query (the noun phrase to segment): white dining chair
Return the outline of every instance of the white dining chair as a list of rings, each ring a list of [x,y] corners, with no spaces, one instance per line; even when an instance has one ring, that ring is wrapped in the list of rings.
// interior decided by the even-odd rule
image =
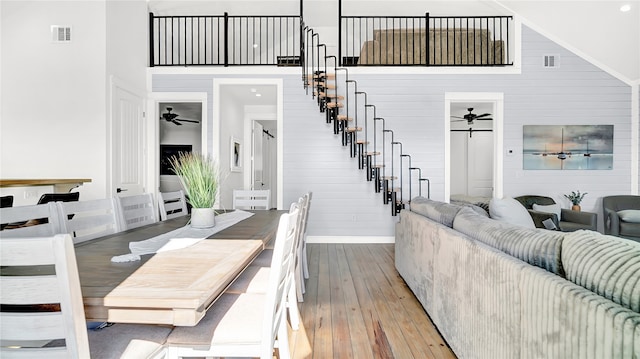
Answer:
[[[143,193],[145,194],[121,197],[116,196],[115,198],[119,217],[119,225],[122,230],[126,230],[139,227],[157,222],[157,210],[154,204],[152,193]]]
[[[268,282],[268,289],[266,293],[249,293],[235,294],[225,293],[213,303],[202,320],[195,327],[175,327],[167,340],[168,358],[193,357],[258,357],[264,359],[273,359],[274,348],[278,349],[279,358],[286,359],[290,358],[286,314],[286,296],[291,284],[289,280],[289,269],[294,257],[295,228],[299,212],[296,208],[293,212],[283,214],[280,218],[274,246],[274,250]]]
[[[146,325],[117,324],[102,331],[88,331],[85,319],[84,308],[78,270],[72,238],[69,234],[60,234],[48,237],[16,238],[3,238],[0,242],[0,261],[4,267],[0,279],[0,302],[2,309],[0,317],[0,358],[70,358],[74,359],[129,358],[155,358],[164,354],[164,343],[171,329],[167,327]],[[51,270],[44,266],[52,266]]]
[[[164,221],[165,220],[183,216],[187,216],[188,212],[184,191],[180,190],[179,191],[165,192],[160,192],[158,202],[159,209],[160,215],[160,220]]]
[[[270,207],[270,190],[233,190],[233,209],[265,210],[268,210]]]
[[[307,245],[306,247],[307,239],[307,227],[310,209],[313,194],[310,190],[306,195],[307,196],[306,205],[303,211],[302,230],[301,241],[300,246],[299,257],[301,261],[301,265],[302,273],[304,279],[308,279],[309,277],[308,259],[307,254]]]
[[[256,258],[231,285],[227,288],[226,292],[238,294],[245,293],[267,293],[269,282],[270,268],[273,262],[274,249],[265,249]],[[300,322],[300,315],[297,303],[303,300],[296,295],[300,293],[297,274],[299,261],[297,257],[297,251],[300,238],[300,227],[302,216],[301,216],[305,198],[301,197],[298,202],[291,203],[289,212],[291,213],[295,211],[299,212],[294,229],[295,233],[294,246],[294,257],[288,270],[288,287],[286,303],[288,310],[290,323],[293,330],[298,330]]]
[[[2,223],[2,231],[0,231],[0,237],[5,238],[48,236],[62,233],[60,216],[57,206],[53,201],[45,204],[0,208],[0,220]]]
[[[73,202],[56,202],[59,210],[62,224],[62,231],[72,235],[75,244],[110,234],[116,233],[120,231],[118,215],[114,198],[101,199]]]

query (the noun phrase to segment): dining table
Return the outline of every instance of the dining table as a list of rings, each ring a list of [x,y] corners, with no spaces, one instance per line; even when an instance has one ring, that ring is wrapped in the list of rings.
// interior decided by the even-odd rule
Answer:
[[[138,261],[114,262],[110,258],[129,252],[129,243],[149,239],[188,225],[189,217],[184,216],[117,233],[76,244],[75,249],[86,319],[90,321],[100,321],[117,323],[162,324],[177,326],[194,326],[203,318],[207,310],[232,282],[275,237],[280,216],[287,211],[279,210],[256,210],[251,217],[240,221],[192,245],[183,248],[144,255]]]

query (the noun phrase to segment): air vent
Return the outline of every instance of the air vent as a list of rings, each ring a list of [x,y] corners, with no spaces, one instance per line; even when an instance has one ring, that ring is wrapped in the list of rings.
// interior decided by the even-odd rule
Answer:
[[[66,43],[71,42],[71,26],[52,25],[51,28],[52,41],[56,43]]]
[[[548,68],[558,68],[560,64],[560,56],[558,55],[544,55],[543,58],[543,67]]]

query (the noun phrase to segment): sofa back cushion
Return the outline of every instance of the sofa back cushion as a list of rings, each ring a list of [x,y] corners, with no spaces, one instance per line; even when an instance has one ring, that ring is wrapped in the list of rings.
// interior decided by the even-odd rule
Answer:
[[[410,206],[411,211],[422,215],[432,220],[449,227],[453,227],[453,221],[461,206],[456,205],[444,202],[436,201],[419,196],[412,199]]]
[[[480,215],[468,208],[462,208],[454,219],[453,228],[478,241],[482,242],[533,265],[540,267],[557,275],[564,276],[561,260],[561,247],[564,233],[534,228],[528,228],[499,221]]]
[[[640,313],[640,243],[612,236],[604,235],[594,231],[580,230],[566,234],[562,247],[562,263],[565,270],[567,279],[610,300],[634,311]]]
[[[489,206],[489,213],[491,218],[504,222],[528,228],[535,228],[535,225],[531,216],[525,207],[519,202],[512,198],[506,197],[501,199],[495,198],[491,199]]]

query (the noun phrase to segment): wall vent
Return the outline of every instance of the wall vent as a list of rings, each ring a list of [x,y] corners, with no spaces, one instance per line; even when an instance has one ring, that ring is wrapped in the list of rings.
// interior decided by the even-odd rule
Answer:
[[[553,55],[544,55],[543,58],[543,67],[546,68],[558,68],[560,64],[560,56],[555,54]]]
[[[52,41],[55,43],[67,43],[71,42],[71,26],[52,25],[51,28]]]

